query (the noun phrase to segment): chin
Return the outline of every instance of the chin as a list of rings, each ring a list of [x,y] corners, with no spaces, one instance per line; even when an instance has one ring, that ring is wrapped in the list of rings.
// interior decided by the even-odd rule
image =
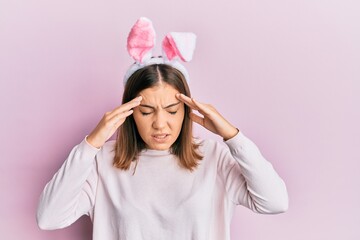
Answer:
[[[145,140],[147,148],[153,150],[169,150],[175,141],[177,139],[173,139],[170,135],[165,138],[159,139],[157,139],[153,137],[148,138],[146,142]]]
[[[154,145],[147,147],[152,150],[169,150],[171,146],[172,145]]]
[[[173,143],[172,141],[168,141],[170,142],[162,143],[158,143],[150,142],[150,144],[146,144],[148,149],[155,150],[168,150],[172,147]]]

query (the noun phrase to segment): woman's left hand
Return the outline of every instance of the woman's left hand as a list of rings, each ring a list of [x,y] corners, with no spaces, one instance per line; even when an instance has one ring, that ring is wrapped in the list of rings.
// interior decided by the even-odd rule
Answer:
[[[233,137],[237,134],[239,130],[230,123],[212,106],[208,104],[201,103],[197,101],[193,98],[188,97],[183,94],[176,94],[177,99],[184,103],[192,109],[197,111],[204,116],[199,116],[191,112],[190,115],[190,119],[195,122],[201,125],[210,131],[222,137],[225,141]]]

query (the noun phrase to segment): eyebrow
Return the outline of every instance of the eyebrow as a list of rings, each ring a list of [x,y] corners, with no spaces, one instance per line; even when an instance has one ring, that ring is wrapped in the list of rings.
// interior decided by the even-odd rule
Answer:
[[[171,104],[163,108],[164,109],[170,108],[179,104],[180,104],[180,100],[179,102]],[[138,105],[144,107],[148,108],[155,109],[155,107],[149,105],[143,104]]]

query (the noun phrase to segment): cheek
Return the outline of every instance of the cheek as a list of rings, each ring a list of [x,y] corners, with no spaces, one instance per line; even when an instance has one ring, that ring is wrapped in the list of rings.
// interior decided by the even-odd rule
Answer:
[[[136,112],[138,113],[134,112],[133,117],[137,128],[139,132],[140,133],[144,132],[146,129],[146,124],[147,122],[141,114],[142,113]]]

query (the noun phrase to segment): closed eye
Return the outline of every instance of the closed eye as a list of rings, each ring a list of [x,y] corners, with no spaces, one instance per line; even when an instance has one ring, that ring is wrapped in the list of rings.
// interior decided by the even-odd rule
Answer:
[[[150,115],[152,112],[144,112],[140,111],[140,113],[144,116]],[[168,112],[172,115],[174,115],[178,112],[176,111],[170,111]]]
[[[148,115],[152,113],[150,112],[151,113],[145,112],[144,112],[140,111],[143,116],[147,116]]]

